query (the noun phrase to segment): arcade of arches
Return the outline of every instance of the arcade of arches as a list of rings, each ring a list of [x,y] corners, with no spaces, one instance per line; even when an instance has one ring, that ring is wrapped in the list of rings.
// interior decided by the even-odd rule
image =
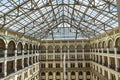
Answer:
[[[0,0],[0,80],[120,80],[120,0]]]
[[[28,38],[17,41],[17,37],[16,39],[11,37],[0,36],[0,78],[3,79],[8,79],[15,80],[16,77],[17,79],[18,80],[24,80],[22,79],[29,80],[27,79],[35,80],[39,80],[37,79],[44,80],[63,80],[64,76],[64,74],[66,76],[66,80],[119,80],[120,78],[120,37],[119,33],[116,32],[116,34],[110,36],[112,37],[107,36],[100,38],[98,35],[97,39],[92,39],[92,38],[89,40],[85,39],[73,40],[53,40],[55,41],[49,40],[42,40],[41,42],[35,41],[37,40],[30,41]],[[63,63],[64,58],[64,54],[66,54],[66,55],[65,62],[66,60],[65,66]],[[63,71],[64,66],[66,67],[66,75]]]

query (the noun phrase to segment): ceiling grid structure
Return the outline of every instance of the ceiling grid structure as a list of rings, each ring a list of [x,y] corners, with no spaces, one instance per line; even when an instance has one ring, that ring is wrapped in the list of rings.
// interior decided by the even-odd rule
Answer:
[[[0,29],[9,30],[23,34],[25,36],[29,36],[31,37],[39,40],[44,39],[48,39],[53,40],[66,38],[64,39],[78,39],[91,38],[102,33],[107,31],[116,27],[118,27],[118,18],[117,5],[116,0],[4,0],[0,0]],[[64,31],[64,35],[63,33]]]

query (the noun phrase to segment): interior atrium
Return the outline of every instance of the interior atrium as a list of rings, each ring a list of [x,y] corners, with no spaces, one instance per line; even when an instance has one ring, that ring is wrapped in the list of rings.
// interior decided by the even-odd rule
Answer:
[[[120,0],[0,0],[0,80],[120,80]]]

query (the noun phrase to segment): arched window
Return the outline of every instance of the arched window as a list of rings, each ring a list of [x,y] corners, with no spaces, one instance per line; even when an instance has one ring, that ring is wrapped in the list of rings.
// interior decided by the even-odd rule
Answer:
[[[24,48],[24,53],[25,55],[28,54],[28,45],[29,44],[25,43]]]
[[[86,44],[84,47],[84,52],[90,52],[90,45]]]
[[[44,46],[40,46],[41,53],[46,53],[46,47]]]
[[[108,42],[108,48],[113,48],[113,42],[114,41],[110,40]]]
[[[5,44],[5,43],[1,38],[0,40],[0,57],[4,57]]]
[[[71,52],[75,52],[75,46],[74,45],[70,45],[69,50]]]
[[[30,44],[29,49],[29,54],[32,54],[32,44]]]
[[[55,53],[59,53],[61,49],[60,50],[60,46],[56,45],[58,46],[55,46]]]
[[[7,56],[14,56],[15,54],[15,45],[14,41],[10,41],[8,45],[8,52]]]
[[[82,45],[77,45],[77,52],[82,52]]]
[[[48,46],[48,53],[53,53],[53,47],[52,46]]]
[[[120,54],[120,37],[118,38],[117,38],[115,42],[115,46],[117,49],[117,54]]]
[[[67,47],[68,46],[64,45],[62,47],[62,52],[67,52]]]
[[[22,55],[23,46],[21,42],[19,42],[17,48],[17,55]]]

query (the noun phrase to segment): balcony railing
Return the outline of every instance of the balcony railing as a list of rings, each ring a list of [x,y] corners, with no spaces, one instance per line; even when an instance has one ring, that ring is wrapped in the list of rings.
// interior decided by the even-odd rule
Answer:
[[[5,56],[4,55],[3,53],[0,53],[0,58]]]
[[[53,53],[53,51],[48,51],[48,53]]]
[[[120,54],[120,50],[117,50],[117,54]]]
[[[15,54],[13,53],[8,53],[7,56],[10,57],[15,56]]]
[[[109,50],[109,53],[114,54],[114,50]]]
[[[0,74],[0,78],[3,78],[4,77],[4,73],[2,71]]]
[[[84,50],[84,52],[90,52],[90,50]]]
[[[82,52],[82,50],[77,50],[77,52]]]
[[[103,50],[103,53],[107,53],[107,50]]]
[[[24,55],[27,55],[29,53],[25,52],[24,51]]]
[[[110,68],[115,70],[115,66],[111,65],[110,64]]]
[[[117,68],[117,71],[120,72],[120,68]]]
[[[75,50],[70,50],[70,52],[75,52]]]
[[[17,71],[22,69],[22,66],[17,66]]]
[[[24,67],[28,67],[28,66],[27,62],[25,65],[24,63]]]
[[[18,56],[22,55],[22,53],[17,53],[17,57]]]
[[[7,75],[14,73],[16,71],[14,69],[11,69],[7,70]]]

